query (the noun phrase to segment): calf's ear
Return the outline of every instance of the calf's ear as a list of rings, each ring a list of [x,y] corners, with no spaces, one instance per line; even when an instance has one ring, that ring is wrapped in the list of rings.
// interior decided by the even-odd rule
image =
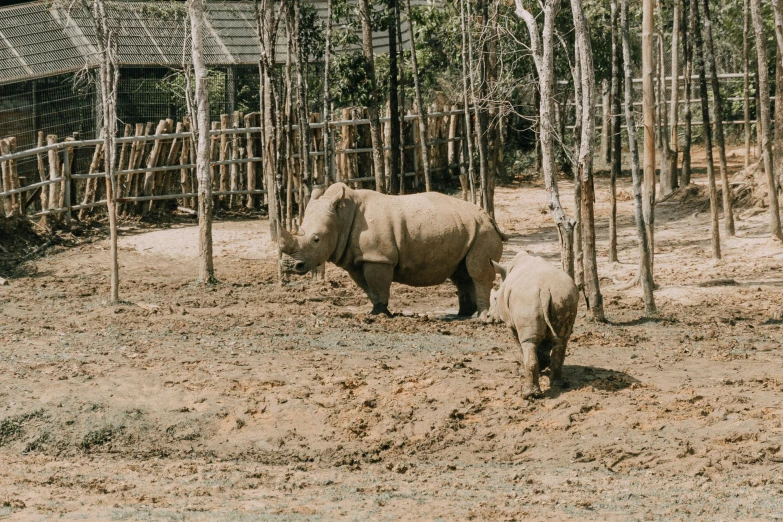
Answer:
[[[491,261],[492,264],[496,272],[496,273],[500,275],[502,280],[505,281],[505,280],[507,276],[507,269],[505,266],[495,262],[496,261]]]
[[[345,193],[345,186],[341,186],[339,193],[331,200],[331,210],[336,211],[342,201],[343,201]]]

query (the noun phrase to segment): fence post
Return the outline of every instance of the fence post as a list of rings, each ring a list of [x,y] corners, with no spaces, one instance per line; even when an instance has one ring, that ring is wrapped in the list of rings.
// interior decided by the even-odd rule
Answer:
[[[329,124],[330,123],[325,123],[325,131],[328,126],[329,138],[329,151],[331,152],[329,155],[329,176],[332,182],[342,181],[337,179],[336,175],[337,175],[335,156],[335,132],[334,127]]]
[[[54,149],[48,151],[49,169],[49,174],[50,180],[55,180],[59,175],[59,164],[57,151]],[[59,187],[58,183],[54,182],[49,185],[48,210],[52,210],[56,209],[59,199]],[[55,145],[57,142],[57,135],[47,135],[47,145]]]
[[[246,156],[248,160],[252,160],[256,157],[255,152],[255,138],[253,134],[249,129],[255,126],[258,119],[258,113],[250,113],[244,116],[245,126],[248,130],[246,134]],[[248,191],[252,191],[256,190],[256,164],[254,161],[248,161],[246,170],[247,174],[246,186]],[[248,192],[246,200],[246,208],[251,210],[255,208],[256,196]]]
[[[71,197],[71,155],[73,150],[70,146],[63,149],[63,159],[62,168],[64,180],[63,198],[63,202],[66,213],[65,221],[66,225],[70,226],[72,217],[71,206],[72,206]],[[72,141],[72,138],[67,138],[66,141]]]
[[[2,172],[2,177],[0,185],[0,191],[5,192],[13,189],[10,177],[9,161],[3,161],[0,165]],[[2,196],[2,206],[3,216],[7,216],[11,214],[13,210],[13,196]],[[9,153],[9,147],[7,141],[4,139],[0,139],[0,155],[4,155]]]

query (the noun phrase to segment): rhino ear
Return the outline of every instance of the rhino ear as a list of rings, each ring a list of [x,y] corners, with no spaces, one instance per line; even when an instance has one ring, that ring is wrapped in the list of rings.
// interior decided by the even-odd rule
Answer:
[[[507,276],[507,269],[505,266],[495,262],[496,261],[491,261],[492,264],[497,274],[501,276],[502,281],[506,281],[505,280]]]
[[[340,187],[340,191],[331,201],[331,210],[336,211],[338,207],[343,200],[345,195],[345,187],[344,185]]]

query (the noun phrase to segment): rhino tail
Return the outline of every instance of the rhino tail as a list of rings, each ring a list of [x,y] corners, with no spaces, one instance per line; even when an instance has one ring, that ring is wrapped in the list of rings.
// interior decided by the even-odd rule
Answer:
[[[541,290],[539,293],[540,300],[545,321],[552,334],[555,339],[559,338],[557,331],[554,328],[551,322],[550,315],[551,303],[552,299],[551,296],[551,292],[547,290]]]
[[[502,242],[506,242],[509,240],[509,236],[505,234],[501,231],[494,218],[493,217],[488,215],[491,222],[494,228],[501,238]]]

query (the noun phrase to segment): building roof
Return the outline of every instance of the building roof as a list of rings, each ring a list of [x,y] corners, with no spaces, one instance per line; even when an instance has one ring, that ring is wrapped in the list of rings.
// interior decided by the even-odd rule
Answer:
[[[91,13],[80,0],[42,0],[0,8],[0,85],[76,71],[97,66],[96,40]],[[190,57],[189,43],[185,42],[186,31],[185,11],[181,4],[164,2],[109,0],[107,4],[109,18],[118,35],[118,60],[121,66],[150,66],[181,67],[184,53],[186,63]],[[260,48],[257,41],[254,3],[245,1],[235,2],[206,2],[204,41],[207,66],[257,65]],[[378,32],[373,34],[375,53],[388,53],[387,34]],[[283,62],[286,56],[285,32],[281,29],[276,46],[276,59]],[[326,19],[326,3],[322,0],[314,0],[313,4],[320,18]],[[408,45],[409,29],[407,22],[402,22],[403,44]],[[431,0],[413,0],[413,5],[427,5]]]

